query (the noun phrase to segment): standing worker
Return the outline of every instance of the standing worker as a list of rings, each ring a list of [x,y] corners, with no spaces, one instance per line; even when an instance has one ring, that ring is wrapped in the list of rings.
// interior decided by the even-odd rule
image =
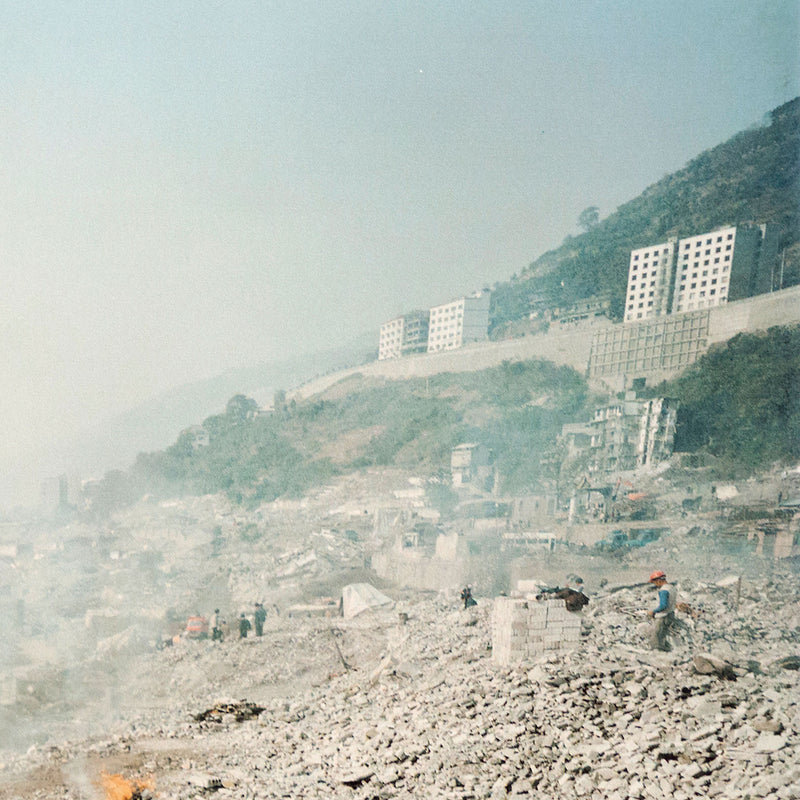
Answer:
[[[669,632],[675,622],[675,609],[677,602],[677,590],[667,582],[666,574],[660,570],[652,573],[649,580],[656,588],[658,592],[658,604],[656,608],[648,612],[648,616],[654,620],[650,643],[653,649],[667,652],[673,649],[668,639]]]
[[[239,623],[239,639],[247,638],[248,632],[252,627],[250,622],[245,615],[243,611],[240,616]]]
[[[217,608],[211,618],[212,641],[223,641],[223,634],[221,626],[222,624],[222,620],[220,614],[220,610]]]
[[[255,632],[258,637],[262,636],[264,624],[267,615],[264,607],[262,603],[258,602],[255,605],[254,619],[255,625]]]

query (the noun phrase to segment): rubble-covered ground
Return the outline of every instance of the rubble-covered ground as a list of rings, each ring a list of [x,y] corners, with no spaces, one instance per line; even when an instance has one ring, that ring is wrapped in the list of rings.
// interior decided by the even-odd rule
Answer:
[[[573,556],[572,567],[583,572],[592,600],[582,613],[582,643],[575,652],[556,652],[508,669],[492,662],[492,598],[479,596],[477,608],[461,611],[456,593],[422,593],[388,588],[396,605],[347,620],[334,616],[292,616],[270,613],[263,638],[185,641],[159,652],[132,653],[124,684],[103,691],[107,717],[103,736],[33,747],[24,755],[7,755],[0,771],[0,798],[103,798],[102,773],[119,774],[141,797],[180,798],[596,798],[800,798],[800,615],[796,573],[790,566],[725,551],[716,543],[683,534],[670,537],[629,556],[625,563],[592,555]],[[671,653],[648,651],[646,610],[654,605],[654,592],[646,586],[616,590],[618,583],[644,581],[655,566],[666,568],[686,604]],[[601,589],[604,574],[613,579]]]

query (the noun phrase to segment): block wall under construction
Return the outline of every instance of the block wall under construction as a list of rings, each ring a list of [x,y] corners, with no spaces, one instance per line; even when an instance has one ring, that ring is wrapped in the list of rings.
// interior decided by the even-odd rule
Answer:
[[[511,666],[550,652],[568,651],[576,648],[579,642],[581,625],[580,616],[567,610],[562,599],[540,601],[522,598],[500,597],[495,600],[494,609],[492,646],[494,663],[503,666]]]

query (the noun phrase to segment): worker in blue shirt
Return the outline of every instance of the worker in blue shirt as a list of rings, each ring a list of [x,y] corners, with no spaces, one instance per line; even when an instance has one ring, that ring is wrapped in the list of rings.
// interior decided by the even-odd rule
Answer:
[[[649,580],[656,588],[658,592],[658,604],[656,608],[647,613],[654,621],[650,642],[652,648],[663,651],[670,651],[672,647],[667,636],[675,621],[675,608],[677,604],[677,590],[667,582],[666,574],[659,570],[652,573]]]

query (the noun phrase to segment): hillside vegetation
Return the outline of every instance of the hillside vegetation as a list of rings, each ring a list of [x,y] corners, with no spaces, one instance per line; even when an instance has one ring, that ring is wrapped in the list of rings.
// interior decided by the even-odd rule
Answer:
[[[449,476],[451,448],[466,442],[482,443],[492,451],[502,493],[514,494],[553,487],[564,455],[557,440],[564,422],[589,420],[595,405],[608,399],[591,395],[583,378],[571,369],[540,361],[506,363],[491,369],[401,381],[383,381],[356,375],[337,383],[324,394],[268,415],[258,415],[256,403],[242,396],[232,398],[225,413],[205,420],[209,446],[194,448],[192,433],[186,432],[166,451],[140,455],[131,471],[109,473],[96,490],[93,507],[99,515],[148,493],[161,497],[226,491],[237,503],[254,504],[284,496],[295,496],[335,475],[367,467],[393,465],[417,470],[422,475]],[[708,452],[724,461],[733,471],[744,475],[777,462],[800,462],[800,326],[773,328],[765,334],[741,334],[706,354],[684,374],[655,388],[652,393],[680,399],[676,451]]]
[[[548,307],[565,306],[597,293],[599,287],[610,293],[612,314],[621,319],[631,250],[664,241],[669,235],[688,236],[729,224],[774,222],[778,227],[785,259],[784,287],[800,282],[800,97],[772,111],[765,126],[741,132],[726,142],[696,157],[683,170],[665,177],[580,236],[567,238],[561,247],[538,258],[521,275],[493,288],[490,325],[494,338],[502,337],[509,324],[528,316],[532,297],[543,298]]]
[[[766,334],[739,334],[724,345],[711,350],[678,378],[659,387],[658,391],[679,398],[681,402],[675,449],[690,452],[704,450],[744,470],[764,467],[774,462],[795,463],[800,461],[800,326],[771,328]]]
[[[160,496],[227,491],[237,502],[254,503],[286,495],[294,496],[334,475],[372,466],[393,465],[412,468],[426,475],[449,473],[451,449],[464,442],[482,443],[492,451],[504,491],[517,492],[536,486],[554,476],[554,448],[563,423],[584,417],[590,404],[585,380],[572,369],[541,361],[506,363],[487,370],[392,382],[355,376],[333,386],[325,394],[268,415],[255,414],[255,404],[242,397],[233,398],[225,412],[203,422],[209,434],[209,446],[194,448],[192,433],[186,432],[166,451],[141,454],[129,473],[109,473],[95,494],[94,507],[101,513],[148,492]]]

